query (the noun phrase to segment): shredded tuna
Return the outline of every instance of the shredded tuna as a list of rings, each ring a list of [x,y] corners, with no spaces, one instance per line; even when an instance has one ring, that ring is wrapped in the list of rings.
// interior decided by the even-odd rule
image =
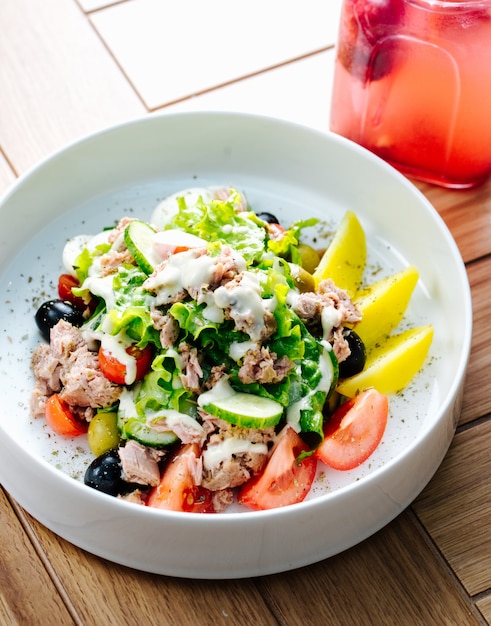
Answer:
[[[255,474],[262,470],[267,460],[267,453],[256,452],[249,450],[245,452],[234,454],[211,468],[203,468],[202,486],[214,491],[234,488],[246,482]],[[226,438],[234,438],[256,444],[270,444],[274,438],[274,429],[270,428],[261,430],[245,428],[233,425],[223,420],[218,419],[201,412],[204,427],[211,431],[205,447],[219,446]]]
[[[49,346],[46,344],[40,344],[33,353],[31,362],[38,390],[45,395],[49,395],[54,392],[58,392],[61,388],[60,379],[60,371],[61,365],[59,359],[53,356]]]
[[[56,391],[67,404],[76,409],[77,414],[84,414],[90,419],[94,411],[83,412],[86,407],[92,409],[109,407],[118,400],[122,388],[112,383],[105,378],[100,369],[97,354],[90,351],[79,329],[64,320],[60,320],[51,330],[49,346],[44,344],[36,349],[33,355],[33,370],[35,378],[35,385],[31,400],[31,410],[34,417],[44,415],[44,408],[47,398]]]
[[[342,312],[342,323],[356,323],[362,319],[361,313],[357,307],[352,301],[346,291],[336,286],[331,279],[327,279],[320,282],[318,289],[319,294],[328,299],[336,308]]]
[[[202,456],[195,456],[195,454],[188,454],[187,459],[188,469],[193,481],[196,486],[200,486],[202,482],[203,467]]]
[[[215,259],[214,272],[210,282],[209,289],[214,290],[218,287],[227,283],[240,273],[244,269],[243,264],[243,260],[238,258],[234,252],[233,249],[228,246],[223,246],[221,252]]]
[[[195,420],[191,418],[172,421],[164,416],[152,421],[150,427],[157,432],[173,432],[184,444],[191,443],[197,443],[201,446],[203,443],[206,436],[205,429]]]
[[[313,292],[304,292],[299,295],[295,301],[293,307],[298,316],[304,321],[319,320],[322,308],[322,302],[317,293]]]
[[[329,278],[319,284],[318,291],[301,293],[294,301],[292,307],[301,319],[308,324],[323,324],[324,338],[332,344],[334,351],[339,362],[344,361],[351,353],[348,343],[342,334],[344,325],[359,322],[362,316],[360,311],[345,290],[338,288]],[[322,322],[329,318],[330,327]],[[328,313],[327,317],[323,318],[323,313]]]
[[[33,418],[45,417],[45,410],[48,394],[42,389],[43,385],[42,383],[39,384],[36,382],[30,398],[30,412]]]
[[[243,384],[248,384],[258,382],[265,384],[279,382],[285,378],[290,370],[294,367],[294,363],[286,356],[278,358],[276,353],[270,351],[269,347],[262,346],[249,351],[245,355],[243,359],[243,363],[239,370],[239,378]]]
[[[109,253],[102,256],[100,260],[101,270],[101,276],[106,276],[110,274],[115,273],[118,268],[124,264],[135,264],[133,257],[129,251],[126,249],[121,251],[112,251]]]
[[[349,323],[355,323],[361,320],[361,314],[359,310],[350,298],[347,292],[335,286],[331,279],[326,279],[320,283],[317,292],[306,292],[299,295],[293,305],[294,310],[303,321],[319,321],[324,308],[333,307],[339,314],[339,321],[338,325]]]
[[[180,342],[178,349],[183,360],[182,371],[180,374],[181,381],[184,387],[190,391],[198,393],[201,388],[200,382],[203,377],[203,372],[199,362],[197,349],[184,342]]]
[[[109,243],[113,243],[119,239],[119,237],[123,235],[124,231],[130,222],[134,221],[136,218],[124,217],[118,222],[116,227],[109,233],[108,239]]]
[[[140,489],[136,489],[126,494],[118,495],[117,498],[134,504],[145,505],[146,503],[146,494],[142,491]]]
[[[179,335],[179,326],[176,320],[171,316],[163,313],[157,308],[155,307],[151,309],[151,318],[153,327],[160,332],[160,340],[162,347],[169,348],[175,345]]]
[[[344,361],[351,355],[351,350],[347,341],[343,335],[343,328],[339,328],[333,331],[332,338],[333,351],[339,363]]]
[[[210,470],[204,470],[203,475],[202,485],[212,491],[221,490],[237,487],[248,481],[252,475],[261,471],[266,463],[267,455],[247,452],[235,455],[220,463],[220,465]]]
[[[205,382],[205,388],[210,389],[214,387],[222,377],[226,374],[227,367],[224,363],[220,365],[212,366],[210,374],[208,378]]]
[[[160,475],[158,459],[152,450],[133,440],[129,440],[125,446],[119,448],[119,455],[122,467],[122,477],[127,482],[145,485],[154,486],[158,485],[160,481]]]
[[[213,492],[212,497],[212,505],[215,513],[220,513],[227,509],[229,505],[231,505],[234,499],[234,493],[232,489],[221,489]]]
[[[255,341],[263,341],[273,335],[277,328],[276,320],[272,312],[265,308],[262,311],[262,319],[250,308],[241,309],[240,307],[219,305],[224,307],[226,318],[234,321],[236,329],[245,333]],[[226,295],[230,291],[230,297],[221,297],[220,299],[225,303],[233,303],[235,299],[234,291],[241,288],[244,280],[244,273],[240,273],[231,280],[222,286]]]

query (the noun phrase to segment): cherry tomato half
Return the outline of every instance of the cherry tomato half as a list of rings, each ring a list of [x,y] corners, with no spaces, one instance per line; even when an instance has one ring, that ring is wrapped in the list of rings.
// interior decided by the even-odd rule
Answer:
[[[267,226],[270,238],[274,240],[278,240],[282,238],[285,234],[285,230],[280,224],[276,223],[268,223],[268,226]]]
[[[199,445],[191,443],[181,446],[167,464],[162,475],[160,483],[150,491],[147,502],[147,506],[168,510],[199,513],[213,513],[212,492],[206,488],[196,485],[192,473],[192,467],[199,457],[201,453]]]
[[[118,360],[113,354],[108,352],[101,346],[98,355],[100,368],[105,377],[112,382],[123,385],[126,384],[126,365]],[[153,357],[153,348],[149,343],[145,348],[141,349],[133,345],[127,348],[126,352],[136,360],[136,374],[135,381],[141,380],[150,369]]]
[[[340,406],[333,414],[324,428],[324,440],[315,452],[315,456],[326,465],[338,470],[348,470],[353,469],[368,459],[378,446],[385,431],[388,418],[388,398],[371,387]]]
[[[86,303],[82,297],[76,296],[72,293],[72,288],[81,286],[80,285],[79,281],[73,276],[69,274],[61,274],[58,279],[58,293],[61,300],[70,302],[74,307],[74,308],[83,313],[91,304]]]
[[[298,456],[309,449],[292,427],[287,425],[281,431],[273,448],[265,469],[242,486],[239,490],[238,501],[242,504],[256,510],[276,508],[300,502],[304,499],[310,490],[315,476],[317,462],[313,456],[304,457],[299,463]]]
[[[81,435],[87,432],[88,424],[84,421],[77,419],[66,402],[60,398],[59,394],[53,394],[47,399],[45,410],[45,415],[46,421],[50,428],[56,433],[60,435],[73,437]]]

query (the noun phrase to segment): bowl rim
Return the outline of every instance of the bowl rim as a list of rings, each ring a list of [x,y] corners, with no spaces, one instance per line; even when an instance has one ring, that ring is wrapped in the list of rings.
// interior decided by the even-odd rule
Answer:
[[[464,299],[463,310],[466,317],[459,360],[453,381],[446,395],[438,405],[438,414],[429,424],[419,430],[416,437],[396,456],[360,479],[342,487],[333,492],[329,492],[293,505],[296,510],[309,510],[320,501],[339,499],[369,483],[374,483],[390,471],[395,464],[414,453],[415,448],[438,427],[439,422],[455,401],[469,361],[472,337],[472,301],[467,272],[456,242],[441,216],[421,191],[402,174],[379,157],[365,148],[331,131],[323,131],[295,122],[260,114],[213,110],[206,111],[160,112],[134,118],[105,127],[70,142],[51,152],[20,175],[0,198],[0,213],[13,195],[29,181],[30,177],[69,152],[76,151],[80,145],[103,139],[114,133],[124,132],[126,128],[144,125],[152,125],[165,118],[170,124],[174,118],[201,118],[205,120],[215,118],[246,119],[254,123],[274,124],[286,128],[292,128],[332,142],[371,161],[380,169],[384,170],[412,193],[425,207],[443,235],[459,269],[458,279],[462,287]],[[247,517],[262,518],[283,515],[292,507],[279,508],[262,511],[244,511],[207,516],[203,515],[192,516],[188,513],[155,509],[148,507],[137,507],[144,510],[143,515],[151,517],[168,517],[175,520],[196,518],[198,524],[242,524]],[[129,507],[134,510],[133,504],[93,490],[56,468],[43,458],[30,456],[57,480],[71,484],[76,483],[76,489],[98,503],[112,505],[124,511]],[[0,422],[0,431],[14,443],[19,445]]]

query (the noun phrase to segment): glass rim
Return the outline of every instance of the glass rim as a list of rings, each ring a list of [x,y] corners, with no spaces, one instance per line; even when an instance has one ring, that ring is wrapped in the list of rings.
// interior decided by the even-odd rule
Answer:
[[[449,9],[458,10],[462,10],[491,9],[491,0],[403,0],[409,4],[415,5],[426,9],[430,11],[435,10],[445,10]]]

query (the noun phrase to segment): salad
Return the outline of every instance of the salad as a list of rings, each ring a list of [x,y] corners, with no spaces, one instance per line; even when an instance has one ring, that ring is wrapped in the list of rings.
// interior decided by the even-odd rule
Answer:
[[[355,330],[363,313],[347,292],[315,269],[323,265],[320,253],[301,241],[304,230],[316,225],[317,219],[301,220],[285,228],[273,214],[253,212],[241,191],[225,188],[193,188],[174,194],[157,206],[149,222],[126,217],[95,236],[77,236],[67,242],[63,252],[64,272],[58,280],[58,298],[44,303],[36,313],[36,321],[46,341],[38,346],[31,357],[35,381],[31,399],[31,414],[43,418],[56,433],[69,437],[87,434],[94,459],[84,475],[86,484],[105,493],[146,506],[172,510],[210,513],[223,511],[234,501],[253,509],[275,508],[303,501],[312,487],[318,462],[342,471],[357,467],[371,455],[383,438],[389,411],[387,395],[368,386],[349,398],[339,392],[340,384],[362,373],[367,363],[366,346]]]

